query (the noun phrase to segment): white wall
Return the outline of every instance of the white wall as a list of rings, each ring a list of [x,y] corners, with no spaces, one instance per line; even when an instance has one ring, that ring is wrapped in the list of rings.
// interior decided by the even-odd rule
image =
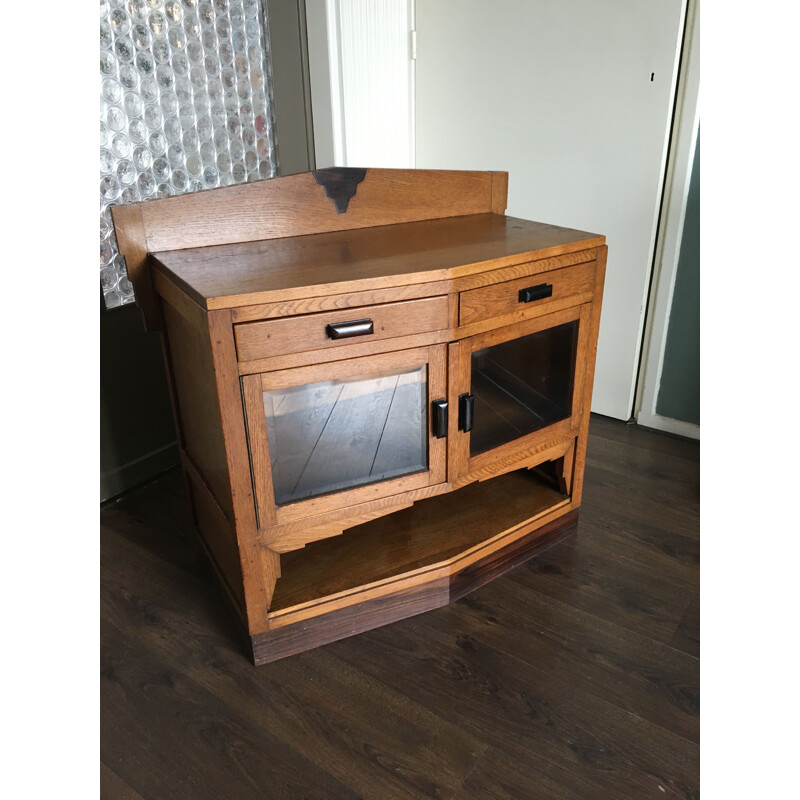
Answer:
[[[508,214],[607,235],[609,254],[593,403],[596,412],[626,420],[632,414],[666,160],[686,0],[606,0],[504,0],[498,4],[477,0],[307,0],[309,43],[317,166],[415,166],[421,168],[506,170],[510,173]],[[416,27],[417,61],[410,61],[407,43],[410,28]]]
[[[685,0],[609,0],[601,4],[587,0],[505,0],[497,4],[480,0],[416,0],[416,166],[420,168],[489,169],[509,171],[509,214],[607,235],[609,256],[592,410],[625,420],[631,415],[663,177]]]

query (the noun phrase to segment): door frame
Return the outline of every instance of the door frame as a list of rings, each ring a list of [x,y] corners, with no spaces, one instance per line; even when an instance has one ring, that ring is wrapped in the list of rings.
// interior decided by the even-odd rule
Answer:
[[[670,149],[663,194],[661,216],[642,342],[642,352],[632,415],[638,424],[648,427],[696,439],[701,438],[699,425],[662,416],[655,411],[663,367],[669,321],[679,260],[692,169],[698,137],[700,117],[699,0],[689,0]]]
[[[318,168],[337,166],[414,168],[415,161],[415,0],[385,0],[379,3],[361,3],[358,8],[343,8],[356,5],[352,0],[305,0],[305,8],[316,164]],[[372,154],[367,164],[356,143],[348,142],[346,118],[376,121],[382,116],[381,107],[385,107],[386,93],[364,73],[364,80],[354,80],[360,73],[351,71],[348,76],[343,60],[345,53],[362,57],[380,53],[380,63],[396,76],[404,73],[408,100],[402,135],[396,135],[397,125],[386,126],[372,137],[371,148],[380,145],[379,155]]]

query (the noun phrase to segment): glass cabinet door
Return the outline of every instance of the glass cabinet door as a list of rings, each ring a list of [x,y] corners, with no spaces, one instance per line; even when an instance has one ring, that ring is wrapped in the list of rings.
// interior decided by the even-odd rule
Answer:
[[[554,327],[480,349],[471,353],[471,376],[470,395],[474,398],[473,423],[470,439],[470,456],[474,456],[513,441],[571,416],[578,328],[578,320],[573,320]]]
[[[588,321],[588,306],[581,306],[475,336],[453,345],[451,349],[452,372],[450,402],[458,408],[458,422],[451,426],[451,480],[481,470],[490,470],[493,463],[506,462],[516,454],[522,456],[545,441],[568,433],[578,420]]]
[[[265,514],[279,521],[308,515],[444,481],[444,459],[435,455],[445,444],[432,435],[430,413],[431,401],[445,396],[444,345],[250,376],[243,379],[252,465],[260,517]]]
[[[427,470],[427,364],[401,372],[386,370],[372,374],[341,378],[288,388],[264,391],[263,396],[275,502],[279,505],[399,476]]]

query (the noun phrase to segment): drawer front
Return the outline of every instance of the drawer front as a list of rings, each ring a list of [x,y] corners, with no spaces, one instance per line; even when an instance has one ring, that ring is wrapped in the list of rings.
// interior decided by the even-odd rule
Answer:
[[[346,346],[351,343],[361,343],[445,329],[448,325],[448,297],[444,295],[425,299],[363,307],[290,318],[239,324],[234,327],[239,362],[262,358]]]
[[[461,292],[459,298],[459,325],[463,326],[523,310],[545,308],[557,301],[562,301],[574,296],[579,303],[588,298],[579,297],[591,293],[594,285],[595,261],[540,273],[492,285]]]

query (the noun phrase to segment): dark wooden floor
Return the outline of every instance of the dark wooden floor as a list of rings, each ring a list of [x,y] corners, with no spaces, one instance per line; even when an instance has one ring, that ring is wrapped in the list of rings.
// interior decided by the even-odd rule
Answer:
[[[699,445],[598,417],[592,420],[583,504],[578,534],[451,606],[259,668],[251,667],[232,632],[233,622],[192,533],[180,475],[173,472],[102,510],[101,774],[104,798],[171,800],[271,798],[481,798],[599,798],[611,800],[699,796]]]

